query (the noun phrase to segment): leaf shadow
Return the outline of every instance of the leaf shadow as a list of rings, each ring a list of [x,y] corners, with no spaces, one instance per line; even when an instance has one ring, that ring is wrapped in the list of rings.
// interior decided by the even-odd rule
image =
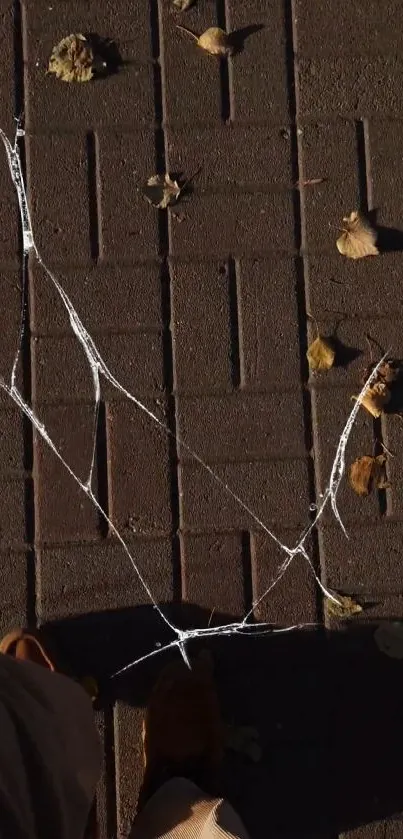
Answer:
[[[117,74],[127,63],[123,59],[116,41],[106,37],[101,36],[94,32],[89,32],[84,34],[92,48],[94,55],[94,61],[93,65],[94,71],[94,80],[102,79]]]
[[[375,209],[368,212],[367,216],[371,224],[377,232],[377,246],[380,253],[399,252],[403,251],[403,230],[397,228],[384,226],[377,224],[377,218],[378,210]]]
[[[335,352],[335,359],[333,367],[346,369],[349,365],[362,355],[363,351],[357,347],[350,346],[344,343],[335,335],[332,336],[332,341]]]
[[[240,54],[244,50],[247,39],[258,32],[265,28],[264,24],[254,24],[232,31],[229,35],[228,40],[234,54]]]

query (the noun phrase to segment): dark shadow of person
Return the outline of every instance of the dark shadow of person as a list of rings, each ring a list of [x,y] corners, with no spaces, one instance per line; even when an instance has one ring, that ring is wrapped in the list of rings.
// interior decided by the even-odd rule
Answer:
[[[248,637],[240,635],[214,637],[190,641],[186,647],[190,656],[207,647],[213,655],[216,681],[225,722],[253,727],[259,733],[262,756],[257,763],[228,750],[222,769],[220,794],[227,797],[241,816],[253,838],[284,834],[301,837],[341,832],[374,821],[394,816],[403,810],[403,786],[399,769],[403,747],[403,664],[380,653],[373,639],[374,626],[350,623],[337,631],[301,630],[283,634]],[[78,673],[95,675],[100,685],[99,708],[107,709],[115,702],[143,708],[156,677],[169,659],[180,654],[177,648],[161,652],[112,679],[110,675],[133,660],[172,641],[175,636],[151,606],[82,616],[47,625]],[[211,613],[190,604],[183,610],[164,603],[160,608],[180,627],[207,627]],[[235,622],[234,616],[216,613],[213,625]],[[134,767],[120,769],[131,777]]]

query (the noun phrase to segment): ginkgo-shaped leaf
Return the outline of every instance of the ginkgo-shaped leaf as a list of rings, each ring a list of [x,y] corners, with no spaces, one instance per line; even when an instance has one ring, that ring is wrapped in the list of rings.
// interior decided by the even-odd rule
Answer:
[[[322,337],[319,334],[316,339],[309,345],[307,352],[307,356],[309,367],[312,370],[322,371],[329,370],[333,365],[335,358],[335,351],[333,343],[331,339]]]
[[[396,621],[394,622],[385,622],[380,624],[377,628],[374,634],[374,640],[379,650],[388,656],[395,659],[403,659],[403,622]]]
[[[167,172],[165,175],[154,175],[149,178],[146,185],[143,188],[143,194],[147,201],[155,207],[159,209],[165,209],[172,204],[177,202],[181,193],[181,189],[176,180],[172,180]]]
[[[367,220],[357,211],[353,211],[349,216],[343,218],[343,232],[336,242],[336,246],[341,254],[352,259],[359,259],[367,256],[379,254],[376,244],[377,235]]]
[[[93,64],[94,62],[94,56],[92,48],[85,36],[81,34],[72,34],[60,41],[57,45],[53,47],[48,66],[48,73],[54,73],[56,77],[66,82],[88,82],[93,78],[94,74]]]
[[[351,486],[356,493],[361,496],[367,496],[371,491],[374,486],[377,489],[388,489],[390,485],[387,479],[386,470],[386,456],[382,454],[375,457],[371,456],[363,456],[358,458],[351,464],[349,476]]]
[[[389,401],[391,397],[390,391],[387,385],[382,381],[378,381],[372,386],[368,388],[361,400],[361,404],[374,418],[378,418]],[[354,396],[353,399],[357,400],[358,397]]]
[[[349,596],[338,594],[340,593],[331,591],[331,593],[338,602],[337,602],[326,596],[324,604],[327,616],[331,618],[349,618],[362,612],[362,606],[361,606]]]
[[[198,36],[190,30],[185,27],[178,25],[177,27],[192,37],[200,48],[212,55],[219,56],[225,56],[233,54],[234,49],[229,36],[225,31],[219,27],[210,27],[205,32]]]

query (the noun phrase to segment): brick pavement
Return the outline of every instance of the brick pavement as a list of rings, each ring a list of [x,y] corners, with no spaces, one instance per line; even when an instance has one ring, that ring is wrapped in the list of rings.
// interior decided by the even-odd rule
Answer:
[[[309,377],[304,353],[311,333],[308,312],[330,331],[339,320],[338,339],[365,353],[367,332],[402,357],[401,217],[402,35],[400,4],[395,0],[380,12],[375,0],[352,4],[297,0],[199,0],[185,22],[198,33],[216,23],[233,30],[260,23],[263,27],[246,39],[244,52],[220,66],[174,28],[178,18],[168,0],[117,1],[0,0],[1,126],[12,136],[14,115],[25,109],[24,157],[36,242],[47,265],[54,269],[114,374],[191,445],[287,544],[294,544],[327,481],[338,437],[357,387],[362,357],[320,379]],[[268,818],[280,836],[367,839],[402,836],[403,797],[390,770],[390,737],[398,754],[399,671],[373,652],[364,627],[379,618],[403,616],[401,424],[382,419],[383,440],[396,455],[390,466],[392,489],[363,502],[342,485],[339,510],[351,536],[348,542],[327,512],[310,546],[314,567],[328,586],[356,595],[371,604],[357,623],[353,641],[336,631],[324,649],[320,632],[269,642],[217,640],[212,646],[227,718],[258,726],[265,753],[259,767],[229,762],[227,786],[255,836],[269,836]],[[163,629],[150,613],[144,592],[108,527],[1,391],[0,400],[0,539],[2,591],[1,630],[17,623],[51,624],[78,665],[103,677],[164,638]],[[181,622],[180,602],[188,605],[187,621],[197,626],[241,617],[262,593],[281,559],[279,551],[191,458],[106,383],[98,422],[94,481],[97,497],[128,543],[158,602],[170,605]],[[58,299],[41,268],[29,262],[29,329],[23,342],[20,383],[65,458],[85,480],[91,458],[93,388],[88,366]],[[141,783],[140,730],[145,687],[153,675],[144,667],[136,671],[129,696],[118,687],[97,713],[106,759],[97,804],[101,839],[127,836]],[[116,38],[126,64],[119,74],[89,85],[67,86],[43,74],[52,45],[72,30]],[[3,154],[0,163],[0,255],[3,295],[1,342],[2,376],[10,371],[17,341],[22,267],[16,201]],[[305,563],[297,560],[271,596],[261,603],[255,618],[275,623],[322,622],[322,600]],[[379,258],[354,264],[340,258],[334,245],[341,216],[356,207],[376,211],[390,250]],[[174,210],[159,214],[143,200],[139,187],[154,171],[191,173],[201,164],[192,195]],[[374,426],[369,416],[359,414],[347,459],[373,447]],[[327,178],[320,186],[293,189],[296,180]],[[370,707],[367,729],[360,731],[360,711]]]

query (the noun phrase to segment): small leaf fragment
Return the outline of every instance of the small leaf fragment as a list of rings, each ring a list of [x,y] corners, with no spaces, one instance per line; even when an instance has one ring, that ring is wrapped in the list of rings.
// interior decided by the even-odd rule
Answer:
[[[390,390],[384,382],[379,381],[367,389],[361,400],[361,404],[374,418],[378,418],[382,413],[383,409],[389,401],[391,396]],[[354,396],[353,399],[357,400],[358,396]]]
[[[306,353],[310,370],[320,371],[329,370],[333,365],[335,358],[335,351],[333,343],[331,339],[322,337],[319,335],[310,345]]]
[[[337,248],[342,255],[352,259],[359,259],[367,256],[380,254],[376,245],[377,235],[367,220],[357,211],[353,211],[349,216],[343,218],[343,232],[336,242]]]
[[[332,591],[331,594],[337,599],[338,603],[334,602],[331,598],[326,597],[324,603],[326,613],[329,618],[348,618],[353,616],[362,612],[362,606],[360,605],[349,596],[340,594]]]
[[[172,204],[175,204],[179,198],[181,190],[176,180],[172,180],[167,172],[165,175],[154,175],[149,178],[146,185],[143,188],[143,194],[147,201],[155,207],[159,209],[165,209]]]
[[[391,658],[403,660],[403,622],[396,621],[394,622],[385,622],[380,624],[375,631],[374,636],[375,643],[380,651]]]
[[[387,457],[382,454],[375,457],[369,456],[363,456],[358,458],[351,464],[349,477],[351,486],[358,496],[368,496],[374,486],[377,489],[385,489],[390,486],[386,474],[386,465]]]
[[[53,73],[61,80],[67,82],[88,82],[93,78],[94,74],[93,64],[94,62],[94,55],[91,46],[83,34],[72,34],[60,41],[57,45],[53,47],[48,66],[48,73]]]
[[[173,5],[180,11],[186,11],[192,7],[196,1],[197,0],[173,0]]]

